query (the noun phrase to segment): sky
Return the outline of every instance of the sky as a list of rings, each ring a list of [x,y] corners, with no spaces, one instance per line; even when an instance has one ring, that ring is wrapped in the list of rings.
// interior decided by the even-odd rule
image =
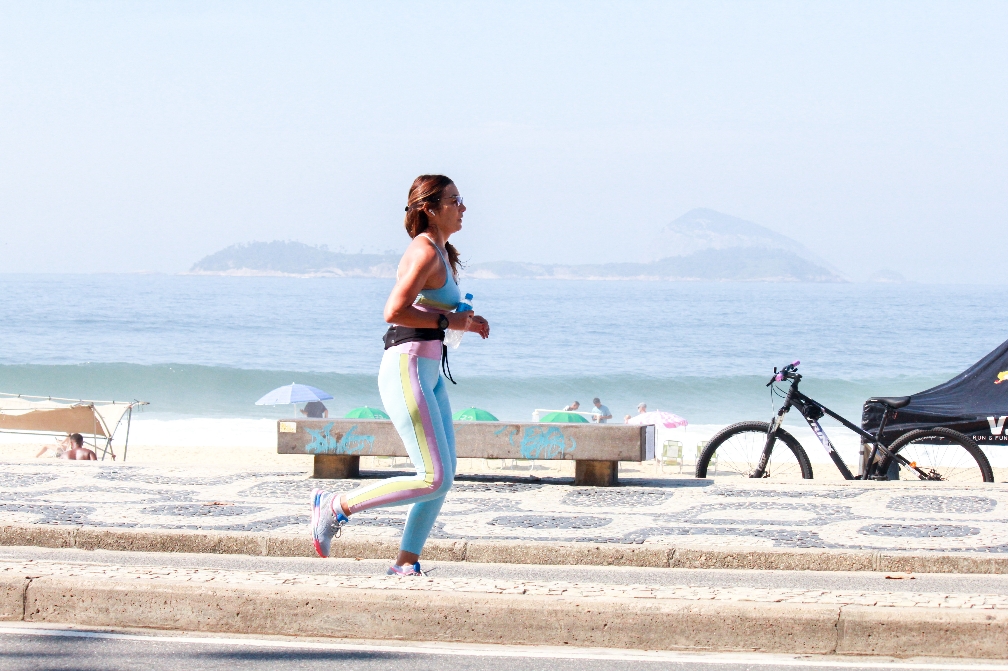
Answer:
[[[455,179],[468,207],[463,231],[453,238],[464,259],[578,263],[645,258],[647,240],[668,222],[696,207],[707,207],[758,223],[802,242],[855,282],[886,269],[918,282],[1008,284],[1008,39],[1008,3],[850,2],[537,2],[523,3],[0,2],[0,272],[184,272],[198,259],[233,243],[281,239],[356,251],[402,250],[408,241],[401,224],[408,187],[417,174],[439,171]]]

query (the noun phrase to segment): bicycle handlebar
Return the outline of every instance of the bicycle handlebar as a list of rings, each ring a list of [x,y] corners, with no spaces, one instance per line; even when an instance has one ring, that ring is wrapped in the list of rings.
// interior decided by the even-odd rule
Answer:
[[[774,375],[766,386],[769,386],[776,382],[781,382],[787,379],[792,379],[797,371],[797,367],[800,365],[800,361],[796,360],[790,364],[785,365],[781,367],[780,372],[775,366],[774,371]]]

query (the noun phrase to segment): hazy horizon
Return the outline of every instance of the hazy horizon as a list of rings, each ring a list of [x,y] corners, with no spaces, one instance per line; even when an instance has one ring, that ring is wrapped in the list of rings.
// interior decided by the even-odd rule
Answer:
[[[279,240],[374,252],[403,249],[402,210],[409,183],[420,172],[442,172],[454,178],[469,207],[457,244],[471,262],[506,260],[574,264],[638,260],[650,236],[687,211],[704,207],[750,221],[800,242],[855,282],[888,270],[917,282],[1007,284],[1000,240],[1008,207],[1008,42],[1008,5],[1001,3],[654,3],[348,4],[284,3],[0,3],[0,244],[6,273],[184,272],[200,258],[236,243]]]

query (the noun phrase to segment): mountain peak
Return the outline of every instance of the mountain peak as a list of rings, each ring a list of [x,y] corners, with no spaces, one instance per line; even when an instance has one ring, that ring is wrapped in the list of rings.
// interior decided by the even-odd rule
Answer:
[[[704,232],[714,236],[741,236],[749,239],[779,242],[797,243],[789,238],[761,225],[707,208],[696,208],[684,214],[663,227],[663,232],[695,233]]]
[[[707,208],[697,208],[687,212],[661,228],[649,247],[651,260],[669,257],[687,256],[702,251],[741,248],[751,248],[788,251],[803,259],[822,265],[829,265],[797,241],[759,224]]]

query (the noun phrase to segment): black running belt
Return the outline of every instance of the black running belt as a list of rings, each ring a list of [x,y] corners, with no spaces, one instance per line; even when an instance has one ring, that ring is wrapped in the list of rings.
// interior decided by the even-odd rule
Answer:
[[[434,328],[414,328],[397,325],[391,325],[383,337],[385,350],[403,343],[436,340],[442,342],[442,354],[441,363],[442,371],[452,384],[457,384],[451,374],[448,362],[448,347],[443,344],[445,333],[444,329]]]
[[[384,345],[385,350],[402,343],[437,340],[443,342],[445,335],[445,330],[437,328],[414,328],[397,325],[391,325],[383,337]]]

